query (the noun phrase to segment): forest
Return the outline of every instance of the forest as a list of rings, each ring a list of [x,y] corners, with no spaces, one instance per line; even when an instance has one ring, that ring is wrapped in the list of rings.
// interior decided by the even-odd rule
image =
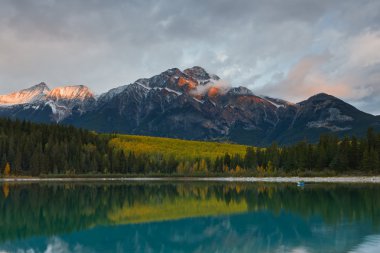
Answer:
[[[380,173],[380,134],[369,128],[365,137],[359,138],[353,136],[340,139],[334,135],[328,134],[321,135],[318,143],[309,143],[305,140],[289,146],[279,146],[275,143],[268,147],[262,148],[224,143],[193,141],[153,137],[109,134],[99,134],[91,131],[75,128],[70,126],[39,124],[22,121],[15,121],[8,119],[0,119],[0,161],[1,175],[6,177],[11,176],[98,175],[159,175],[188,176],[247,175],[255,176],[282,175],[343,175],[350,174],[371,175]]]

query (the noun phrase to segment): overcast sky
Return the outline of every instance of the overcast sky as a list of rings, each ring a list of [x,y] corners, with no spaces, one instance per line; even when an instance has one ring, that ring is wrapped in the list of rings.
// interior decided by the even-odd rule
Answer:
[[[319,92],[325,92],[339,97],[368,112],[380,115],[380,0],[374,0],[232,0],[64,0],[0,0],[0,93],[6,93],[44,81],[51,87],[72,84],[88,85],[97,94],[114,87],[130,83],[141,77],[149,77],[172,67],[183,69],[196,65],[204,67],[208,71],[216,74],[234,86],[242,85],[251,88],[255,93],[278,97],[297,102]]]

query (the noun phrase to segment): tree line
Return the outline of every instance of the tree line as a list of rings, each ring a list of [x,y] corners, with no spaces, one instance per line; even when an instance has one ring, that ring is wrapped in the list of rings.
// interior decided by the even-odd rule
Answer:
[[[22,121],[15,121],[8,119],[0,119],[0,167],[4,176],[13,175],[29,175],[34,176],[52,174],[148,174],[206,175],[213,174],[234,174],[241,175],[245,174],[258,175],[293,174],[308,172],[320,172],[329,171],[339,174],[358,172],[367,174],[380,172],[380,133],[376,133],[373,129],[368,129],[367,135],[361,138],[353,136],[340,139],[333,135],[326,134],[321,136],[318,143],[314,144],[302,141],[292,145],[283,147],[273,144],[266,148],[247,147],[245,154],[234,154],[226,153],[222,156],[212,157],[191,157],[178,159],[173,155],[158,153],[148,153],[129,151],[110,145],[111,140],[118,137],[112,134],[98,134],[91,131],[75,128],[70,126],[39,124]]]
[[[318,143],[312,144],[302,141],[289,146],[283,147],[273,144],[269,148],[261,149],[248,148],[245,158],[245,167],[250,168],[256,168],[257,171],[271,172],[278,171],[289,173],[295,170],[300,171],[318,172],[328,170],[340,174],[349,172],[380,173],[380,133],[376,133],[372,128],[368,128],[367,135],[361,138],[345,136],[342,140],[332,134],[324,134],[320,136]]]
[[[53,174],[99,172],[104,172],[104,169],[110,168],[110,157],[116,156],[117,152],[109,148],[108,143],[109,136],[102,136],[92,132],[68,126],[39,124],[22,121],[6,119],[0,119],[0,165],[4,170],[4,174],[21,175],[30,175],[35,176],[43,174]]]

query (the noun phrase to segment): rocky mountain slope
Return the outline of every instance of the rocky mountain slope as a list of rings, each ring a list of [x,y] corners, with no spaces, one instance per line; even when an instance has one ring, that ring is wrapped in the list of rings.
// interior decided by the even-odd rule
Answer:
[[[0,97],[0,116],[25,119],[42,122],[57,122],[95,130],[101,132],[115,132],[191,139],[232,141],[245,144],[266,145],[274,141],[285,144],[304,139],[315,142],[321,133],[333,132],[339,135],[364,134],[369,126],[380,128],[380,118],[363,112],[337,98],[326,94],[318,94],[302,102],[295,104],[280,99],[255,95],[252,91],[244,87],[230,87],[217,76],[208,73],[200,67],[194,67],[183,71],[173,68],[153,77],[140,79],[131,84],[112,89],[96,98],[86,86],[71,86],[56,88],[51,90],[43,83],[22,91]]]

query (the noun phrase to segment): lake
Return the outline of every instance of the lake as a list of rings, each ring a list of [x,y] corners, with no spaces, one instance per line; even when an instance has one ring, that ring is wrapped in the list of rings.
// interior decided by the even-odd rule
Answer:
[[[40,252],[53,253],[84,252],[251,252],[291,252],[295,253],[318,252],[380,252],[380,184],[307,184],[301,188],[293,184],[192,182],[153,182],[137,183],[114,182],[110,183],[1,183],[0,204],[0,252],[35,253]]]

